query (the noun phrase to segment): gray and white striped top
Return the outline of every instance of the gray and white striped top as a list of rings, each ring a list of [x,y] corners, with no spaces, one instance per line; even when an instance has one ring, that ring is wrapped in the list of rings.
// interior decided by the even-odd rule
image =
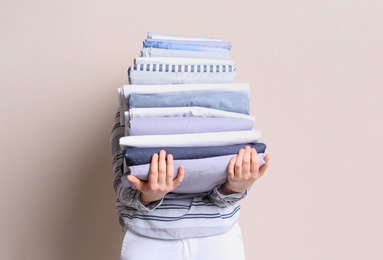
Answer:
[[[124,171],[123,151],[119,144],[119,140],[124,134],[124,125],[121,124],[120,117],[120,111],[118,111],[115,117],[110,139],[111,143],[112,160],[114,175],[114,188],[116,195],[116,208],[123,231],[129,230],[138,234],[152,238],[163,239],[182,239],[209,236],[224,233],[230,229],[237,221],[240,210],[240,205],[236,203],[247,195],[247,191],[240,194],[224,195],[218,192],[218,186],[212,191],[207,193],[178,195],[170,194],[159,201],[150,204],[146,206],[140,203],[140,192],[131,188],[125,188],[120,181]]]

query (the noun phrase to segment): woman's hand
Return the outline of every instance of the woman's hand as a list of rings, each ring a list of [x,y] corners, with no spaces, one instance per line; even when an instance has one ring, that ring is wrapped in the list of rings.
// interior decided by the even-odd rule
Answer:
[[[178,176],[174,180],[174,171],[173,156],[169,153],[166,157],[166,152],[162,149],[159,154],[156,153],[152,155],[151,163],[147,182],[139,180],[137,177],[130,175],[127,176],[128,180],[133,184],[135,188],[141,192],[140,199],[142,204],[146,205],[154,201],[160,200],[162,198],[168,193],[175,189],[182,181],[184,176],[184,167],[180,166],[178,170]]]
[[[221,186],[219,190],[222,194],[226,195],[234,193],[241,193],[245,191],[259,178],[263,175],[267,168],[269,164],[269,156],[268,154],[264,157],[265,163],[262,167],[259,167],[259,163],[257,151],[253,148],[247,147],[240,149],[237,155],[232,158],[229,163],[227,173],[228,171],[228,179],[226,183]]]

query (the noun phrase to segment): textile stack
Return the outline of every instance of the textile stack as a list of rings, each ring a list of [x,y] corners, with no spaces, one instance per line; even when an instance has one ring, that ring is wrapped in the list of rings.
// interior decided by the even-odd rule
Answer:
[[[148,33],[139,57],[135,58],[134,65],[128,68],[129,84],[118,88],[121,120],[120,124],[125,126],[125,136],[120,138],[120,145],[124,151],[125,175],[132,174],[142,180],[147,180],[151,156],[163,149],[174,156],[175,175],[179,166],[183,165],[185,169],[184,181],[168,196],[209,192],[215,187],[225,182],[227,178],[227,167],[230,159],[238,153],[239,149],[248,145],[257,150],[261,165],[264,163],[263,155],[267,146],[259,141],[261,135],[259,131],[253,130],[255,116],[250,115],[250,87],[248,83],[235,83],[235,72],[234,63],[230,58],[231,43],[221,39]],[[121,179],[125,187],[133,187],[124,175]]]

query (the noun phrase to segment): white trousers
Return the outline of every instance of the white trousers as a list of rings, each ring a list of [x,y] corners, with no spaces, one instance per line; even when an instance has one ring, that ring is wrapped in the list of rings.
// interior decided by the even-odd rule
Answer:
[[[241,231],[238,222],[231,230],[223,234],[214,236],[198,238],[194,238],[178,240],[166,240],[154,239],[141,236],[128,231],[126,233],[123,240],[120,260],[245,260],[245,255]]]

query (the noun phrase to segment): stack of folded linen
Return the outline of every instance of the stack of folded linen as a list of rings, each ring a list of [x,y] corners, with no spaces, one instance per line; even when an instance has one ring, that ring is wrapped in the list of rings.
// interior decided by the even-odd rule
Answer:
[[[125,125],[125,136],[120,139],[120,145],[124,151],[125,174],[132,174],[142,180],[147,180],[152,154],[163,150],[173,155],[176,170],[181,164],[186,168],[183,182],[167,196],[208,192],[227,180],[227,167],[230,159],[238,153],[239,149],[247,145],[256,148],[262,165],[266,145],[259,142],[260,132],[252,129],[256,118],[250,114],[250,87],[248,83],[235,83],[235,74],[234,63],[230,58],[231,43],[215,38],[184,37],[164,34],[148,33],[148,37],[144,40],[141,55],[134,60],[134,65],[128,68],[129,84],[118,88],[121,125]],[[125,186],[134,188],[124,175],[121,180]]]

